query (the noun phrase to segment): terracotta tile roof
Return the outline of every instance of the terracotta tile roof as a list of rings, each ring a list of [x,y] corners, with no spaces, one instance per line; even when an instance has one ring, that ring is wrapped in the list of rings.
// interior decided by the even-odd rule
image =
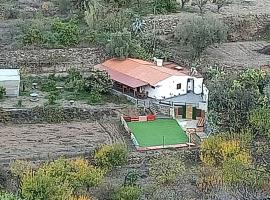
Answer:
[[[108,71],[108,72],[111,76],[113,80],[121,79],[131,79],[135,82],[134,78],[135,79],[144,83],[154,86],[159,82],[168,78],[168,77],[175,76],[184,76],[188,75],[184,72],[180,72],[176,70],[165,67],[159,67],[157,66],[153,63],[141,60],[128,58],[128,59],[123,60],[113,59],[108,60],[101,64],[96,66],[98,68],[102,68]],[[122,76],[126,76],[125,78]],[[113,73],[112,75],[110,74]]]
[[[119,72],[115,70],[113,70],[102,65],[96,65],[95,68],[102,70],[106,70],[110,76],[111,79],[133,88],[136,88],[142,86],[148,85],[148,83],[137,79],[127,75]]]

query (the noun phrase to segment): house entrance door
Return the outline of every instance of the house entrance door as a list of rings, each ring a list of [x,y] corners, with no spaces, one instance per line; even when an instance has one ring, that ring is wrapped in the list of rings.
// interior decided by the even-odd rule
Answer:
[[[186,108],[186,118],[188,119],[192,119],[193,117],[193,106],[191,105],[187,105]]]
[[[187,82],[187,92],[195,91],[194,90],[194,79],[188,79]]]

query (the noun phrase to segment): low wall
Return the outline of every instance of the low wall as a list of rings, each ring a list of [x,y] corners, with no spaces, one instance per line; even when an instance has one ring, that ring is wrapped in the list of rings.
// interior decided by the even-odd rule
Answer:
[[[30,49],[8,50],[0,50],[0,68],[23,68],[30,73],[36,74],[43,73],[57,73],[66,72],[69,68],[74,67],[78,68],[81,71],[86,71],[90,69],[95,65],[104,61],[107,57],[105,50],[101,48],[72,48],[68,49]]]
[[[265,30],[270,24],[270,14],[248,14],[239,16],[231,15],[226,16],[218,15],[216,16],[224,20],[225,24],[227,24],[229,28],[229,41],[242,41],[251,40],[259,37]],[[178,23],[184,20],[188,17],[191,17],[195,15],[195,13],[178,13],[180,14],[165,15],[151,16],[145,18],[146,24],[146,31],[153,31],[155,26],[156,33],[159,35],[166,35],[173,34],[176,27]]]
[[[79,121],[83,120],[90,121],[94,121],[108,118],[112,117],[117,119],[118,115],[117,111],[111,108],[106,108],[90,109],[71,107],[36,107],[31,109],[0,109],[0,123],[12,123],[16,124],[29,123],[56,123],[74,121]]]

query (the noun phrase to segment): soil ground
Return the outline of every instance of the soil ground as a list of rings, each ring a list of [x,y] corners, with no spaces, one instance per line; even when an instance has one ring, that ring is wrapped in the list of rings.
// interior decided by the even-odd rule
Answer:
[[[270,55],[261,54],[256,51],[259,50],[263,48],[265,46],[270,44],[264,41],[251,41],[249,42],[241,42],[225,43],[218,46],[213,46],[207,49],[205,57],[209,64],[210,63],[215,63],[227,66],[235,67],[240,66],[246,67],[257,68],[264,65],[270,65]]]
[[[106,123],[90,122],[77,122],[57,124],[34,124],[8,125],[0,128],[1,141],[0,139],[0,164],[7,164],[16,159],[44,160],[61,156],[73,157],[74,156],[83,155],[90,152],[100,145],[105,144],[110,144],[116,142],[123,142],[122,136],[120,136],[121,131],[117,122],[111,122]]]

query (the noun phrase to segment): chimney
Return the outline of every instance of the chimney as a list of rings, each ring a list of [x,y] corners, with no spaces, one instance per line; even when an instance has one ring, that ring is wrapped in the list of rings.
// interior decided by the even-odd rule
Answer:
[[[163,59],[156,59],[156,64],[158,67],[162,67],[163,65]]]

